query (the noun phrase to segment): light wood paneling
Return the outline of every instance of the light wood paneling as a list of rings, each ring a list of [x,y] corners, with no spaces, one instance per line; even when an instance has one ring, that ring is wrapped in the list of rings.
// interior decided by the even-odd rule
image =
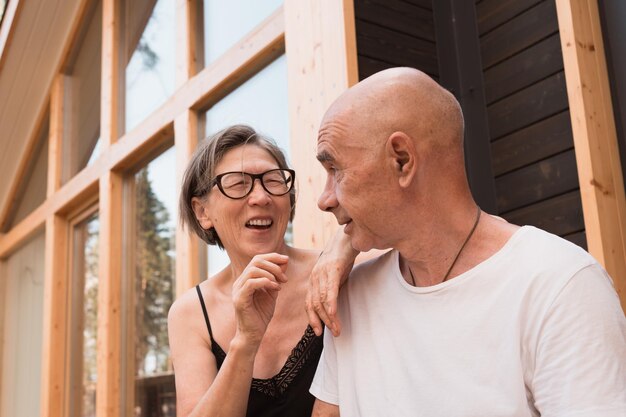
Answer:
[[[41,417],[63,417],[64,404],[65,372],[65,359],[67,335],[67,316],[68,272],[67,268],[68,244],[68,225],[66,220],[59,216],[50,216],[46,221],[45,246],[44,304],[43,309],[43,332],[41,388]]]
[[[199,238],[190,234],[190,229],[183,230],[180,222],[177,222],[176,233],[176,296],[180,296],[186,290],[194,286],[206,277],[206,262],[204,262],[205,268],[201,268],[202,252],[206,252]],[[180,192],[183,174],[186,166],[198,143],[199,132],[198,127],[198,115],[193,111],[189,110],[177,117],[175,121],[176,171],[177,179],[176,184],[177,196]]]
[[[317,200],[325,181],[325,173],[315,158],[318,128],[326,109],[342,92],[358,81],[354,9],[352,0],[331,1],[295,0],[285,0],[285,31],[288,74],[291,144],[293,165],[298,169],[299,183],[304,185],[299,190],[297,215],[294,220],[294,245],[300,247],[321,248],[336,230],[336,222],[332,214],[320,212],[317,207]]]
[[[571,118],[588,247],[590,253],[600,261],[613,279],[624,309],[626,309],[626,200],[609,85],[597,2],[592,0],[556,0]]]
[[[122,372],[121,352],[122,328],[121,314],[122,308],[121,296],[122,286],[123,244],[122,214],[123,177],[115,172],[108,172],[100,179],[100,199],[99,203],[100,227],[99,256],[98,322],[98,339],[97,344],[98,370],[98,377],[96,417],[118,417],[122,408],[121,396],[122,382],[121,378]]]
[[[35,229],[42,227],[46,217],[52,213],[70,210],[85,195],[97,191],[98,179],[110,169],[121,170],[130,169],[140,161],[145,160],[147,151],[158,151],[170,146],[173,135],[173,123],[175,118],[190,108],[196,109],[205,108],[222,97],[229,91],[284,52],[284,23],[282,9],[279,9],[263,23],[230,49],[224,55],[187,82],[172,97],[150,116],[135,128],[116,141],[113,138],[118,130],[112,125],[120,122],[114,109],[118,98],[113,97],[114,89],[110,76],[104,77],[105,71],[111,64],[105,54],[108,49],[103,47],[103,53],[102,138],[103,146],[107,141],[114,144],[108,148],[104,146],[100,157],[70,180],[53,196],[17,225],[7,234],[0,236],[0,259],[4,258],[22,242],[35,233]],[[105,17],[107,3],[114,0],[106,0],[103,6]],[[103,26],[112,30],[111,23]],[[114,74],[112,67],[107,73]],[[105,29],[103,39],[107,37]],[[108,96],[103,93],[109,90]]]
[[[4,348],[5,350],[6,338],[5,319],[7,304],[7,283],[8,279],[7,272],[7,265],[5,261],[0,261],[0,409],[2,408],[3,400],[2,378],[3,374]]]
[[[10,0],[6,6],[7,7],[5,11],[0,29],[0,69],[2,69],[4,59],[6,54],[5,53],[7,49],[14,31],[11,30],[15,21],[16,21],[20,8],[24,1],[22,0]]]
[[[8,180],[0,181],[0,224],[4,225],[12,203],[16,198],[19,188],[16,183],[23,177],[34,148],[40,126],[48,112],[48,100],[53,79],[71,45],[69,41],[73,38],[79,26],[77,16],[81,16],[88,0],[66,0],[62,2],[30,2],[21,0],[14,3],[19,3],[19,15],[14,21],[27,24],[15,24],[11,32],[11,44],[2,51],[4,57],[0,73],[0,90],[3,98],[0,102],[0,125],[4,127],[0,132],[0,176]]]

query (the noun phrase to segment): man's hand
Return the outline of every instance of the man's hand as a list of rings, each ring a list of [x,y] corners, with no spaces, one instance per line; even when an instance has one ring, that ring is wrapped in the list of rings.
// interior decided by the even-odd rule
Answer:
[[[311,327],[317,335],[321,335],[323,326],[322,322],[331,330],[334,336],[339,336],[341,329],[341,324],[337,315],[337,299],[340,286],[345,282],[352,268],[358,252],[352,248],[349,237],[343,231],[341,227],[330,241],[321,254],[311,273],[306,299],[306,309]]]

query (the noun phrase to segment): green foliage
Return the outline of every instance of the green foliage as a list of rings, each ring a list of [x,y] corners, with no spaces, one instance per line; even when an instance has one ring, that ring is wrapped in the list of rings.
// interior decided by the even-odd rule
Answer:
[[[174,255],[174,231],[169,225],[170,216],[164,204],[156,197],[148,176],[148,170],[144,168],[135,176],[136,188],[136,245],[134,255],[135,272],[134,278],[135,314],[135,342],[136,374],[141,375],[161,373],[171,370],[169,362],[169,345],[167,335],[167,314],[173,301],[174,293],[174,270],[175,266]]]

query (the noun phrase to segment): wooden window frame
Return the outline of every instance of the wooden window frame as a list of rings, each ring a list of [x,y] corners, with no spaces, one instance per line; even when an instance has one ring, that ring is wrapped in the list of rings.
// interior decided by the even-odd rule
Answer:
[[[84,299],[82,294],[83,288],[79,288],[74,285],[77,279],[75,265],[77,253],[76,252],[75,228],[98,212],[98,202],[94,201],[95,195],[91,200],[87,200],[84,204],[84,207],[78,207],[73,214],[69,215],[68,228],[69,235],[68,246],[68,275],[69,283],[66,296],[67,304],[67,339],[65,368],[64,405],[64,415],[69,415],[72,406],[70,402],[79,402],[82,406],[82,395],[72,399],[71,375],[75,372],[73,365],[77,359],[71,354],[76,352],[76,346],[80,341],[82,353],[83,337],[78,338],[73,331],[74,327],[74,318],[72,313],[76,304],[84,305]],[[81,291],[80,298],[76,293],[77,289]],[[81,374],[81,383],[82,381],[82,372]]]

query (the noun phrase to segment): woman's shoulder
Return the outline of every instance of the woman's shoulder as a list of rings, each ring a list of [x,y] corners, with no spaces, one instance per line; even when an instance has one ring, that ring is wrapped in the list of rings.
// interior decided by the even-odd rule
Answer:
[[[297,265],[301,268],[309,271],[312,269],[320,255],[320,250],[300,249],[302,248],[288,247],[288,254],[290,261]]]
[[[174,301],[169,310],[168,319],[171,325],[180,318],[190,317],[200,306],[196,286],[188,289]]]

